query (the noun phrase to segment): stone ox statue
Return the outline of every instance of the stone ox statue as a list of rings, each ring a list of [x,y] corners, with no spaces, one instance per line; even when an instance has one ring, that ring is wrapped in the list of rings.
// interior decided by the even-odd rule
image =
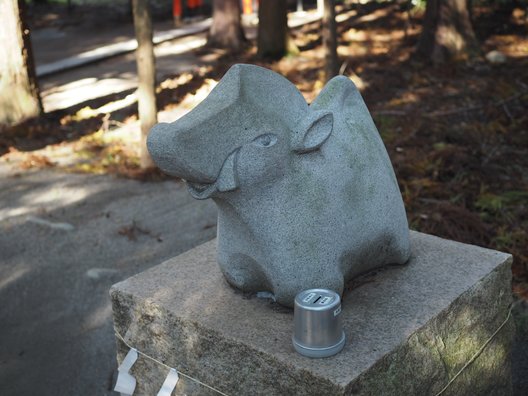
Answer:
[[[408,260],[410,253],[408,225],[402,199],[389,157],[366,106],[354,84],[344,76],[333,77],[310,107],[293,84],[278,74],[257,66],[239,64],[232,67],[204,101],[188,114],[173,123],[160,123],[153,128],[147,142],[149,151],[156,164],[165,172],[186,179],[191,196],[197,199],[213,198],[218,208],[218,263],[229,284],[244,291],[271,291],[280,304],[292,306],[296,294],[305,289],[317,287],[328,288],[341,294],[347,281],[357,275],[386,264],[402,264]]]

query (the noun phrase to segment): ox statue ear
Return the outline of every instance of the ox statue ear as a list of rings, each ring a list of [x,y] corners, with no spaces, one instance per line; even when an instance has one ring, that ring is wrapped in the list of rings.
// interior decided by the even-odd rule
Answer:
[[[307,116],[302,122],[299,130],[297,130],[293,137],[292,150],[298,153],[305,153],[319,149],[329,137],[333,128],[333,115],[331,111],[321,111],[310,111]]]

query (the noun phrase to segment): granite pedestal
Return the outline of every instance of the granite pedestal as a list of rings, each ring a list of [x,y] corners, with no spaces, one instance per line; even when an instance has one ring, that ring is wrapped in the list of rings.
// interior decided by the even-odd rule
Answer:
[[[240,293],[226,283],[216,262],[215,241],[209,242],[113,286],[111,292],[116,330],[137,349],[229,395],[437,395],[504,323],[501,328],[481,352],[444,391],[441,395],[511,395],[510,349],[514,327],[512,319],[505,323],[511,302],[511,255],[414,232],[411,236],[412,256],[408,265],[390,267],[363,276],[347,286],[343,298],[342,318],[347,342],[342,352],[331,358],[311,359],[297,354],[292,347],[293,311],[275,303]],[[141,356],[131,370],[137,381],[136,395],[156,395],[167,373],[166,368]],[[181,376],[175,394],[214,395],[214,391]],[[118,361],[122,360],[128,348],[118,339]]]

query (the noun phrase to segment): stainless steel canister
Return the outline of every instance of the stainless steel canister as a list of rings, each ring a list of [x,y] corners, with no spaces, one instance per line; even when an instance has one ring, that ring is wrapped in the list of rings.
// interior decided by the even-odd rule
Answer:
[[[340,296],[333,291],[325,289],[310,289],[299,293],[295,298],[294,307],[294,333],[292,338],[294,347],[296,351],[305,356],[319,358],[331,356],[341,351],[345,343],[345,336],[341,322],[341,305]]]

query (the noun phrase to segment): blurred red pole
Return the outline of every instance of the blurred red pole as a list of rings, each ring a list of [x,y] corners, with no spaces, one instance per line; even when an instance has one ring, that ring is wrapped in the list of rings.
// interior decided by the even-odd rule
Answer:
[[[189,9],[192,9],[201,7],[203,5],[203,1],[201,0],[187,0],[187,5]]]
[[[181,0],[173,0],[173,15],[174,23],[177,27],[178,26],[181,24],[182,12],[182,7]]]
[[[253,12],[252,1],[253,0],[243,0],[243,13],[246,14],[250,14]]]
[[[173,17],[176,18],[181,18],[182,14],[182,11],[181,0],[173,0]]]

